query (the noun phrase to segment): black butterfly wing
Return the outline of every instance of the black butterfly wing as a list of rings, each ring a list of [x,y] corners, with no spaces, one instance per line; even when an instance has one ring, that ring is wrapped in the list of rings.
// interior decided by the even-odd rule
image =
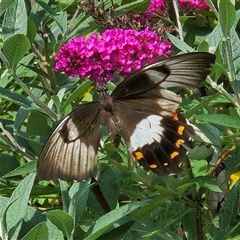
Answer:
[[[80,181],[91,176],[96,166],[97,158],[97,151],[99,143],[100,135],[101,108],[100,102],[92,102],[76,109],[63,119],[50,136],[43,148],[38,161],[37,174],[39,178],[48,180],[61,179],[77,180]]]
[[[194,132],[191,126],[189,126],[183,116],[176,112],[179,104],[182,99],[173,92],[165,88],[178,86],[183,87],[194,87],[198,86],[200,82],[204,80],[209,73],[208,69],[215,59],[214,55],[207,53],[191,53],[169,58],[158,63],[153,64],[132,75],[132,76],[121,83],[114,91],[112,95],[113,99],[113,111],[118,119],[122,129],[129,151],[139,162],[146,170],[150,169],[159,174],[179,173],[181,163],[186,159],[186,151],[182,144],[191,147],[191,143],[189,140],[189,134]]]
[[[187,124],[186,119],[180,114],[176,113],[171,116],[161,116],[157,114],[149,113],[139,111],[131,110],[129,104],[128,108],[124,107],[124,113],[120,110],[117,115],[127,144],[129,153],[134,157],[145,170],[151,170],[156,173],[162,175],[173,173],[179,173],[181,164],[186,158],[186,149],[181,145],[183,144],[189,147],[192,147],[189,134],[193,134],[194,132],[193,128]],[[122,106],[118,103],[117,104],[117,108]]]

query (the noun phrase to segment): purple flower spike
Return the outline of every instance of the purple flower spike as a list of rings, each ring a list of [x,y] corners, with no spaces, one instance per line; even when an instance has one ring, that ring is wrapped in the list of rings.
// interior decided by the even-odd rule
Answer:
[[[172,43],[165,41],[154,32],[146,29],[141,31],[138,31],[130,29],[126,30],[120,29],[108,29],[101,35],[97,33],[92,34],[88,39],[81,37],[73,39],[68,43],[61,47],[55,58],[56,62],[55,69],[56,72],[64,71],[66,75],[77,77],[88,78],[99,84],[103,84],[114,79],[114,73],[118,71],[121,76],[126,77],[129,73],[146,65],[155,62],[162,57],[171,54]]]

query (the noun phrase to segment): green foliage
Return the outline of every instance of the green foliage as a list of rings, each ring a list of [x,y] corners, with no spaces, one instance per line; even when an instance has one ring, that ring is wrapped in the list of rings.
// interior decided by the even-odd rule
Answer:
[[[101,175],[98,181],[68,182],[64,181],[50,182],[38,179],[35,175],[37,158],[52,129],[59,120],[81,104],[98,99],[94,84],[88,80],[69,77],[54,71],[54,55],[64,43],[77,36],[86,36],[97,31],[101,32],[106,28],[94,22],[93,18],[80,9],[75,1],[40,1],[2,0],[0,4],[1,27],[0,114],[0,239],[113,239],[181,239],[179,232],[185,235],[187,239],[240,239],[239,215],[240,211],[240,180],[233,186],[226,188],[230,175],[240,171],[239,157],[240,117],[240,45],[239,34],[240,2],[235,0],[206,1],[212,9],[193,12],[184,12],[180,9],[171,9],[181,15],[178,22],[173,15],[159,17],[166,23],[175,25],[179,31],[165,34],[175,47],[175,52],[210,51],[216,55],[217,59],[210,75],[202,86],[202,97],[198,92],[187,91],[180,93],[184,98],[181,108],[189,120],[194,123],[196,148],[189,150],[188,154],[192,168],[184,170],[183,174],[176,178],[172,176],[163,177],[148,173],[138,166],[133,165],[129,160],[125,144],[121,143],[118,149],[113,148],[106,132],[102,132],[101,151],[99,151],[99,166]],[[144,12],[150,1],[117,1],[113,1],[117,16],[130,11]],[[225,174],[223,179],[217,174],[221,161],[225,163]],[[211,166],[218,166],[217,171],[209,176],[209,171]],[[110,83],[107,88],[114,89],[116,83]],[[105,1],[105,7],[111,7],[111,1]]]

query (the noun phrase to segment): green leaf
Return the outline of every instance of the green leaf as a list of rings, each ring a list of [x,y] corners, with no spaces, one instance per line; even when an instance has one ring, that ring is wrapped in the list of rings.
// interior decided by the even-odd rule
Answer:
[[[37,33],[37,29],[35,24],[33,20],[29,18],[28,17],[27,28],[27,36],[30,42],[33,43]]]
[[[8,9],[8,7],[16,0],[2,0],[0,4],[0,17],[4,12],[4,11]]]
[[[109,228],[117,221],[121,219],[127,215],[133,212],[137,209],[141,207],[148,202],[150,201],[148,200],[144,200],[137,202],[133,202],[129,204],[125,205],[106,214],[99,218],[95,223],[89,230],[87,233],[87,238],[86,236],[85,240],[94,240],[96,239]]]
[[[195,177],[202,176],[206,176],[208,173],[209,169],[209,165],[207,161],[205,160],[191,160],[191,164],[193,173]],[[201,147],[203,146],[199,147],[199,151],[203,151]],[[203,158],[201,159],[206,159],[204,158]],[[196,157],[195,159],[197,159]]]
[[[230,41],[231,49],[231,55],[234,60],[231,64],[233,64],[235,69],[234,75],[235,75],[236,82],[238,93],[240,93],[240,80],[239,82],[240,76],[240,68],[239,70],[240,64],[240,41],[239,36],[236,30],[235,29],[231,29],[230,34],[229,43]]]
[[[175,46],[180,50],[184,52],[193,52],[194,50],[193,48],[188,45],[183,41],[180,40],[180,39],[169,33],[167,33],[167,35],[169,39],[173,44]]]
[[[62,231],[65,236],[69,239],[69,238],[71,235],[72,229],[73,231],[74,222],[73,218],[67,213],[60,210],[54,210],[46,212],[46,214],[48,218],[54,225],[58,227],[58,229]]]
[[[18,34],[11,36],[6,39],[3,44],[3,51],[13,70],[15,68],[19,62],[24,56],[28,51],[30,47],[30,45],[29,41],[25,35],[21,34]]]
[[[58,12],[55,12],[53,8],[52,8],[46,3],[42,1],[38,1],[40,0],[36,1],[44,10],[45,11],[53,18],[58,26],[62,32],[63,34],[64,32],[63,26],[61,21],[62,20],[60,16],[56,13]]]
[[[105,198],[111,209],[114,209],[117,203],[118,199],[118,198],[121,193],[118,186],[119,180],[120,180],[124,177],[123,172],[122,172],[117,169],[110,167],[109,167],[102,172],[101,177],[99,182],[99,186]]]
[[[3,151],[2,153],[1,151],[1,161],[0,176],[2,176],[12,170],[19,166],[18,159],[17,161],[16,155],[11,152],[7,151]]]
[[[177,186],[178,197],[181,198],[186,190],[188,189],[196,183],[186,183],[184,184],[183,184],[178,187]]]
[[[7,212],[10,207],[17,199],[14,199],[10,202],[7,203],[9,204],[4,206],[5,208],[3,212],[1,214],[0,229],[0,235],[1,239],[8,239],[7,221],[6,220]],[[3,208],[3,205],[2,206]]]
[[[77,99],[79,99],[83,98],[85,94],[91,90],[93,84],[91,83],[93,82],[87,81],[83,81],[79,86],[70,96],[64,103],[62,107],[62,109],[64,109],[74,101]]]
[[[13,192],[9,200],[9,205],[11,202],[11,205],[8,210],[7,213],[7,225],[9,237],[9,239],[18,239],[18,235],[20,231],[23,220],[28,206],[28,202],[31,191],[35,178],[35,173],[31,173],[23,179],[16,189]],[[17,200],[14,202],[12,201]]]
[[[84,181],[80,182],[75,182],[72,186],[69,191],[69,195],[71,199],[70,202],[69,206],[68,213],[73,217],[75,226],[73,227],[75,228],[80,219],[84,212],[86,208],[86,204],[87,202],[90,189],[90,181]]]
[[[198,142],[205,142],[203,143],[210,145],[208,146],[201,146],[201,150],[199,146],[194,147],[194,149],[189,149],[188,156],[192,159],[204,159],[209,156],[213,154],[212,159],[210,163],[211,165],[215,165],[221,151],[221,146],[220,135],[219,131],[215,126],[208,124],[196,124],[195,123],[194,128],[196,135],[193,136],[193,139]]]
[[[148,7],[149,3],[148,1],[144,0],[135,0],[133,1],[121,1],[122,5],[116,8],[116,12],[120,12],[122,13],[124,11],[128,12],[134,10],[134,12],[139,12],[144,10]],[[109,1],[108,0],[108,4],[109,8],[111,6],[111,2]],[[125,2],[125,4],[123,3]]]
[[[204,159],[206,159],[208,157],[213,154],[213,149],[211,149],[211,147],[204,145],[195,145],[194,148],[189,150],[188,153],[188,157],[191,159],[197,159],[197,161]],[[202,174],[201,172],[200,174]]]
[[[0,98],[5,99],[18,105],[27,108],[34,106],[32,102],[27,98],[22,95],[19,94],[8,89],[0,87]]]
[[[21,240],[30,240],[34,239],[35,240],[39,240],[48,239],[48,230],[47,226],[45,222],[42,222],[37,225],[26,234]]]
[[[218,102],[217,103],[219,102],[219,96],[217,95],[212,95],[214,96],[205,97],[203,101],[185,112],[184,116],[188,119],[189,118],[201,109],[205,107],[204,106],[208,105],[211,101],[211,104],[213,100],[214,102],[214,100]]]
[[[235,128],[238,129],[240,128],[240,119],[234,116],[230,116],[225,114],[203,114],[195,116],[196,119],[202,123],[204,122],[206,123],[210,123],[217,124],[222,126]]]
[[[219,187],[217,183],[216,178],[215,178],[212,176],[198,176],[200,177],[195,177],[193,180],[193,182],[197,183],[199,186],[200,187],[204,187],[211,190],[211,191],[218,192],[222,192],[222,191]]]
[[[135,222],[136,221],[130,221],[128,222],[123,224],[118,227],[117,227],[103,235],[98,238],[98,240],[112,240],[112,239],[116,240],[120,240],[124,239],[125,236],[128,230],[132,227]]]
[[[26,133],[29,134],[29,138],[28,142],[37,155],[41,153],[42,147],[39,143],[39,137],[44,136],[49,136],[52,130],[48,123],[48,116],[45,115],[40,112],[36,111],[31,111],[31,112],[28,119],[28,123],[26,129]],[[31,140],[31,137],[33,137],[33,140]],[[35,139],[34,137],[35,135]]]
[[[197,234],[196,228],[196,224],[192,224],[196,222],[195,215],[195,209],[192,209],[192,210],[188,212],[183,216],[182,221],[184,232],[186,235],[186,239],[196,239],[196,232]]]
[[[240,199],[240,181],[238,181],[233,187],[228,194],[222,207],[220,210],[219,214],[219,218],[220,228],[223,229],[228,229],[226,236],[221,239],[230,239],[226,237],[229,236],[235,236],[235,235],[231,233],[235,231],[239,233],[239,223],[240,225],[239,219]]]
[[[16,71],[16,75],[21,78],[33,78],[37,76],[37,74],[30,70],[29,72],[28,64],[33,64],[31,63],[35,60],[35,56],[36,57],[34,53],[30,53],[26,55],[25,55],[20,61],[17,67]],[[37,87],[35,85],[36,89],[33,89],[33,93],[36,93]]]
[[[222,30],[225,38],[227,38],[229,35],[231,29],[235,21],[236,15],[235,7],[234,6],[231,2],[230,0],[221,0],[219,4],[219,19]]]
[[[205,41],[208,43],[209,47],[210,48],[214,49],[215,51],[219,45],[222,41],[223,33],[221,27],[221,26],[222,25],[218,24],[207,37]]]
[[[27,31],[27,13],[25,3],[25,1],[19,0],[15,0],[8,8],[5,14],[2,27],[2,32],[3,38],[4,40],[11,36],[19,34],[22,35],[20,34],[26,35]],[[2,4],[1,2],[0,6]]]
[[[24,219],[20,233],[17,239],[21,239],[36,226],[40,223],[44,222],[46,225],[48,229],[48,238],[41,238],[44,239],[51,239],[64,240],[64,238],[62,232],[54,225],[53,225],[51,221],[47,220],[47,219],[46,215],[42,214],[43,213],[33,207],[27,206],[27,210],[26,210]],[[0,197],[0,216],[3,216],[3,208],[4,210],[8,206],[9,198],[1,196]],[[36,238],[27,238],[31,240]]]
[[[21,166],[20,166],[4,175],[3,177],[2,175],[2,178],[6,178],[20,175],[25,175],[29,173],[35,172],[36,170],[36,161],[32,161],[30,162],[29,162]]]
[[[59,184],[60,186],[62,199],[63,205],[63,210],[64,212],[68,212],[70,201],[70,199],[68,191],[68,185],[66,181],[60,180],[59,179]]]
[[[145,204],[135,211],[130,214],[131,218],[135,219],[139,219],[139,220],[144,218],[144,217],[148,216],[149,213],[153,211],[157,208],[162,204],[171,198],[168,193],[160,190],[161,191],[159,191],[161,195],[153,198],[153,199]]]
[[[21,127],[25,120],[28,116],[30,112],[30,110],[22,107],[20,107],[17,112],[14,124],[14,130],[17,132]]]

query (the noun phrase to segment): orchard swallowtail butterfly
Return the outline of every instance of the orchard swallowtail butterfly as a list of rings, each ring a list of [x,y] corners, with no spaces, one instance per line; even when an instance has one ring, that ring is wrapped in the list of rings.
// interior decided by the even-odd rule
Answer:
[[[50,136],[43,148],[38,161],[37,172],[39,178],[49,180],[60,179],[81,181],[91,176],[96,166],[98,150],[101,132],[100,126],[104,125],[108,131],[112,142],[117,148],[123,135],[128,149],[129,155],[134,157],[144,169],[151,170],[156,173],[162,175],[173,173],[179,173],[181,164],[186,158],[186,151],[182,144],[191,147],[190,134],[194,133],[193,128],[187,124],[186,119],[176,111],[182,98],[167,88],[176,87],[197,87],[206,78],[209,73],[208,69],[215,60],[215,55],[208,53],[202,53],[189,53],[168,58],[159,62],[147,66],[135,72],[129,77],[120,83],[110,96],[103,87],[99,87],[99,101],[91,102],[77,108],[64,118],[58,125]]]

